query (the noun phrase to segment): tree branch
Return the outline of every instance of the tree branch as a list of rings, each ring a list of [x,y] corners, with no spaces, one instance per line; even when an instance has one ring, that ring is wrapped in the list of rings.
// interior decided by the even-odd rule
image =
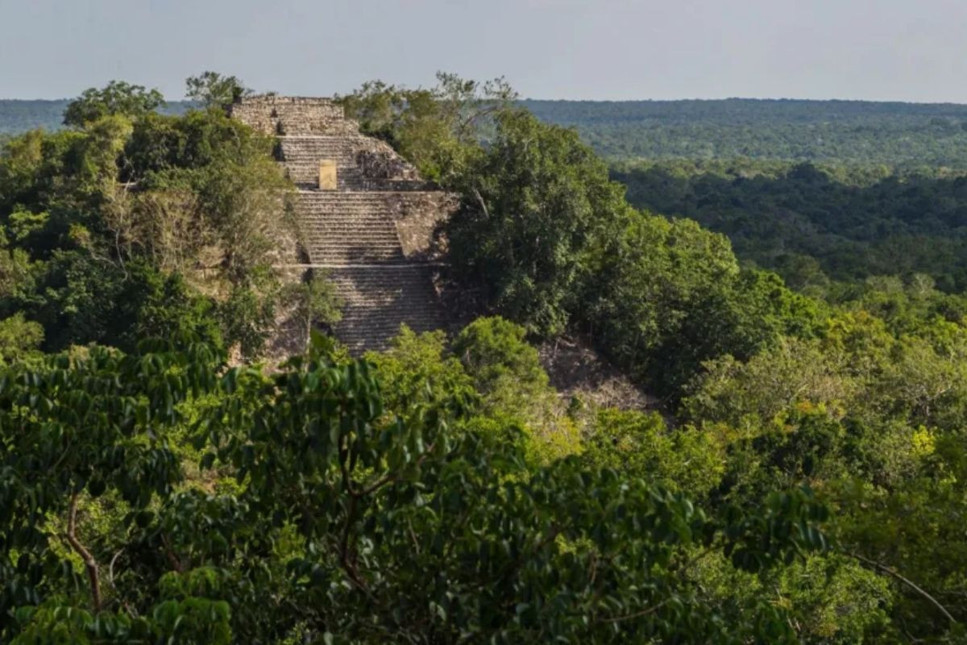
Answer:
[[[855,553],[850,553],[850,555],[858,560],[892,576],[905,584],[922,596],[938,608],[948,619],[952,624],[958,622],[946,608],[937,600],[923,589],[907,578],[878,562]]]
[[[161,533],[161,540],[164,548],[165,554],[174,570],[179,573],[184,573],[184,566],[180,558],[175,553],[165,535]]]
[[[473,188],[473,192],[477,200],[483,211],[485,218],[489,220],[491,217],[489,211],[483,198],[481,194],[477,188]]]
[[[92,596],[92,603],[95,614],[100,612],[102,602],[99,581],[98,565],[92,554],[76,537],[76,522],[78,493],[74,492],[71,497],[68,513],[68,525],[65,537],[72,548],[84,561],[90,584]]]
[[[348,505],[346,520],[341,535],[339,547],[339,554],[341,566],[354,584],[362,590],[367,591],[367,587],[359,575],[357,567],[350,557],[349,541],[351,529],[355,519],[355,514],[357,499],[355,495],[350,495]]]
[[[348,495],[348,503],[345,521],[341,534],[339,544],[339,552],[340,564],[353,583],[359,588],[366,591],[366,586],[361,578],[355,565],[350,556],[350,535],[355,519],[358,495],[353,486],[351,475],[347,466],[349,448],[346,444],[346,436],[341,436],[339,443],[339,462],[343,487]]]
[[[112,587],[116,587],[114,572],[114,567],[116,562],[124,550],[124,546],[119,550],[118,550],[112,558],[109,564],[109,579]]]
[[[643,617],[651,614],[657,611],[670,601],[667,599],[646,609],[630,614],[608,618],[603,618],[598,622],[613,623]]]

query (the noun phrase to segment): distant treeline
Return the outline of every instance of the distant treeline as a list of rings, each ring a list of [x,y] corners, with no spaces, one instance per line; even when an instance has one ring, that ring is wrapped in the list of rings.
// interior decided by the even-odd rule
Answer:
[[[70,101],[69,99],[51,100],[34,100],[0,99],[0,144],[4,140],[3,134],[17,134],[38,128],[46,130],[56,130],[62,127],[63,113]],[[174,101],[167,104],[160,112],[168,114],[183,114],[191,104],[186,101]]]
[[[46,130],[61,128],[63,113],[69,101],[65,100],[14,100],[2,99],[0,103],[0,134],[16,134],[40,127]]]
[[[952,104],[921,104],[843,101],[769,100],[730,99],[714,100],[612,102],[526,101],[522,103],[544,121],[575,127],[600,155],[613,159],[729,159],[739,157],[767,160],[888,164],[894,166],[946,166],[967,169],[967,106]]]
[[[838,101],[725,99],[721,100],[643,101],[614,102],[525,100],[519,103],[546,122],[575,127],[600,155],[613,159],[730,159],[742,157],[760,160],[806,161],[819,163],[880,164],[903,167],[938,166],[967,169],[967,105]],[[17,133],[38,127],[50,130],[59,128],[67,100],[0,100],[0,133]],[[166,110],[181,114],[189,104],[171,101]]]

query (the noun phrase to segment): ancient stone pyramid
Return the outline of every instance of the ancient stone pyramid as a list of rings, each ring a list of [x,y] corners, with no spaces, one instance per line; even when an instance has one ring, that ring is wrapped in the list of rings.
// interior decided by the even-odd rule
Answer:
[[[278,158],[298,190],[297,209],[309,262],[304,267],[323,269],[344,301],[343,318],[333,332],[353,353],[384,348],[403,323],[420,332],[444,327],[445,318],[434,283],[439,266],[432,258],[432,234],[438,223],[450,215],[455,204],[453,197],[422,181],[415,169],[383,142],[360,134],[357,123],[345,118],[342,108],[328,99],[270,96],[245,97],[232,108],[232,115],[257,130],[279,138]]]

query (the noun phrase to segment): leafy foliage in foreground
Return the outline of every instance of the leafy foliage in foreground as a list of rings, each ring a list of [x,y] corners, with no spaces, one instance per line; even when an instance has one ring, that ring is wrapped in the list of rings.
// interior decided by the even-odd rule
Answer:
[[[4,573],[0,612],[11,618],[2,635],[12,643],[50,642],[59,633],[77,642],[126,642],[140,637],[190,643],[273,642],[289,637],[354,642],[397,640],[453,642],[468,636],[501,642],[562,638],[575,642],[620,642],[633,635],[694,642],[782,641],[794,638],[782,611],[758,602],[744,609],[733,623],[699,600],[700,590],[683,577],[700,553],[725,553],[739,570],[760,572],[827,544],[815,525],[826,512],[803,490],[772,496],[756,512],[710,517],[683,497],[571,458],[529,468],[514,433],[489,433],[473,429],[474,401],[455,390],[417,408],[385,410],[372,367],[363,362],[336,362],[317,352],[270,377],[250,368],[219,372],[201,347],[189,354],[169,353],[129,356],[97,348],[84,358],[53,357],[37,368],[5,368],[0,374],[0,422],[4,452],[0,483],[0,567]],[[219,475],[214,491],[185,481],[178,436],[189,436],[204,471]]]

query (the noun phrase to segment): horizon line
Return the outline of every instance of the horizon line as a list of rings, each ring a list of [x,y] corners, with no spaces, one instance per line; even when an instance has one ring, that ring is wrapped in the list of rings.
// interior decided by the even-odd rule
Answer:
[[[641,98],[628,99],[586,98],[560,98],[520,97],[516,101],[525,102],[605,103],[614,104],[647,103],[708,102],[743,101],[784,102],[847,103],[863,103],[886,104],[944,106],[967,106],[967,102],[922,100],[918,101],[898,99],[830,98],[802,98],[786,96],[771,97],[749,96],[726,96],[718,97]],[[0,97],[1,102],[69,102],[78,97],[40,98]],[[191,103],[190,99],[184,97],[177,99],[166,99],[165,103]],[[331,98],[335,95],[321,94],[310,98]],[[280,93],[276,93],[280,96],[296,96]]]

